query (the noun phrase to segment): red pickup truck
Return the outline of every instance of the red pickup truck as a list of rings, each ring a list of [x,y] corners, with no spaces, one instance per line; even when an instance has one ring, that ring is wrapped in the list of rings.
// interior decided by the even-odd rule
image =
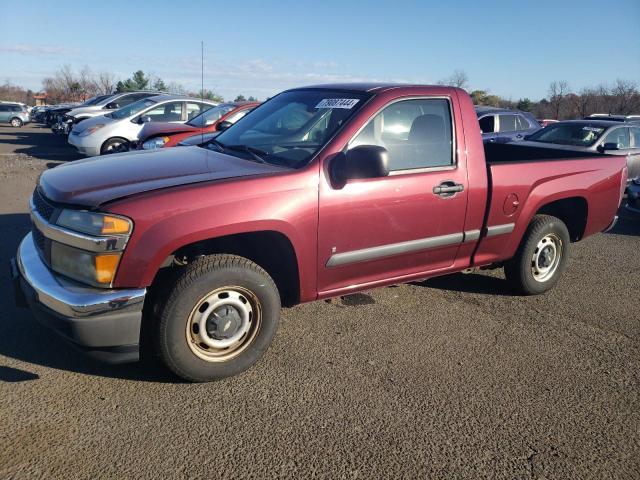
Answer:
[[[93,356],[114,362],[138,360],[141,342],[151,340],[164,363],[179,376],[190,381],[206,381],[239,373],[255,363],[269,345],[277,329],[281,306],[338,296],[370,288],[483,267],[504,267],[507,280],[522,294],[539,294],[553,287],[565,268],[571,243],[613,226],[626,183],[625,158],[548,150],[543,158],[527,158],[526,149],[510,150],[510,145],[484,145],[471,98],[462,90],[451,87],[351,84],[297,88],[273,97],[204,146],[131,153],[74,162],[44,172],[30,202],[33,229],[21,243],[13,267],[20,294],[38,318]]]

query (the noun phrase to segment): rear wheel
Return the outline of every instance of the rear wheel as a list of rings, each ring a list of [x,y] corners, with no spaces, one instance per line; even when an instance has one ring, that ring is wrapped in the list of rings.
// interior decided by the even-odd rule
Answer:
[[[22,127],[23,125],[23,123],[21,119],[19,118],[12,118],[10,122],[11,126],[14,127]]]
[[[118,137],[113,137],[104,142],[101,148],[101,155],[116,153],[121,153],[129,151],[129,143],[126,139]]]
[[[556,284],[565,268],[569,251],[570,237],[566,225],[558,218],[547,215],[536,215],[529,226],[515,256],[505,266],[505,275],[510,284],[521,294],[532,295],[543,293],[549,290]]]
[[[162,311],[156,337],[160,357],[168,368],[185,380],[199,382],[215,380],[237,374],[252,366],[268,348],[277,330],[280,312],[280,299],[278,291],[271,277],[260,267],[246,258],[232,255],[210,255],[202,258],[187,266],[175,284]]]

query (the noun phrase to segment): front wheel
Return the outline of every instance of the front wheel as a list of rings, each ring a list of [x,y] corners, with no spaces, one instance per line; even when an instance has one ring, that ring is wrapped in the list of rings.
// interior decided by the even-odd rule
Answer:
[[[17,118],[12,118],[14,119],[11,119],[10,123],[12,127],[22,127],[23,125],[23,123],[21,119]]]
[[[558,218],[547,215],[535,215],[514,257],[505,264],[505,275],[509,283],[520,293],[526,295],[534,295],[543,293],[551,289],[556,284],[565,268],[569,252],[570,238],[566,225]]]
[[[129,142],[123,138],[115,137],[107,140],[102,146],[100,151],[101,155],[117,153],[121,153],[129,151]]]
[[[172,289],[162,311],[157,331],[158,350],[163,363],[178,376],[188,381],[199,382],[210,381],[238,374],[253,365],[267,349],[276,333],[280,314],[280,298],[277,288],[268,273],[256,264],[245,258],[232,255],[210,255],[199,259],[185,268]]]

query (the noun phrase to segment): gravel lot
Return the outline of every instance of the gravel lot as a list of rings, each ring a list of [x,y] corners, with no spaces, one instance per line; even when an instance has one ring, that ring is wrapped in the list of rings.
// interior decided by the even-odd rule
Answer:
[[[237,378],[199,386],[181,383],[155,364],[142,364],[114,367],[95,363],[70,350],[62,341],[39,326],[27,310],[14,308],[7,264],[29,227],[27,200],[41,171],[76,157],[63,139],[36,125],[20,129],[0,128],[0,478],[309,478],[635,478],[640,478],[640,304],[638,289],[640,274],[640,220],[625,216],[613,233],[597,235],[574,246],[566,275],[554,291],[539,297],[513,297],[503,282],[502,272],[452,276],[286,309],[274,344],[257,366]]]

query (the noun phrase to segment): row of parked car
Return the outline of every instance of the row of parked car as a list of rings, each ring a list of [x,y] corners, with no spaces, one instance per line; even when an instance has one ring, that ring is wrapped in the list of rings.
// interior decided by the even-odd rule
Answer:
[[[204,141],[237,121],[258,105],[258,102],[233,102],[221,103],[180,95],[175,95],[154,91],[134,91],[94,97],[79,105],[66,104],[35,112],[33,119],[49,125],[54,133],[68,136],[68,140],[82,155],[91,156],[123,152],[135,149],[149,149],[175,146],[182,141],[193,142]],[[191,141],[186,139],[198,133],[198,138]]]

